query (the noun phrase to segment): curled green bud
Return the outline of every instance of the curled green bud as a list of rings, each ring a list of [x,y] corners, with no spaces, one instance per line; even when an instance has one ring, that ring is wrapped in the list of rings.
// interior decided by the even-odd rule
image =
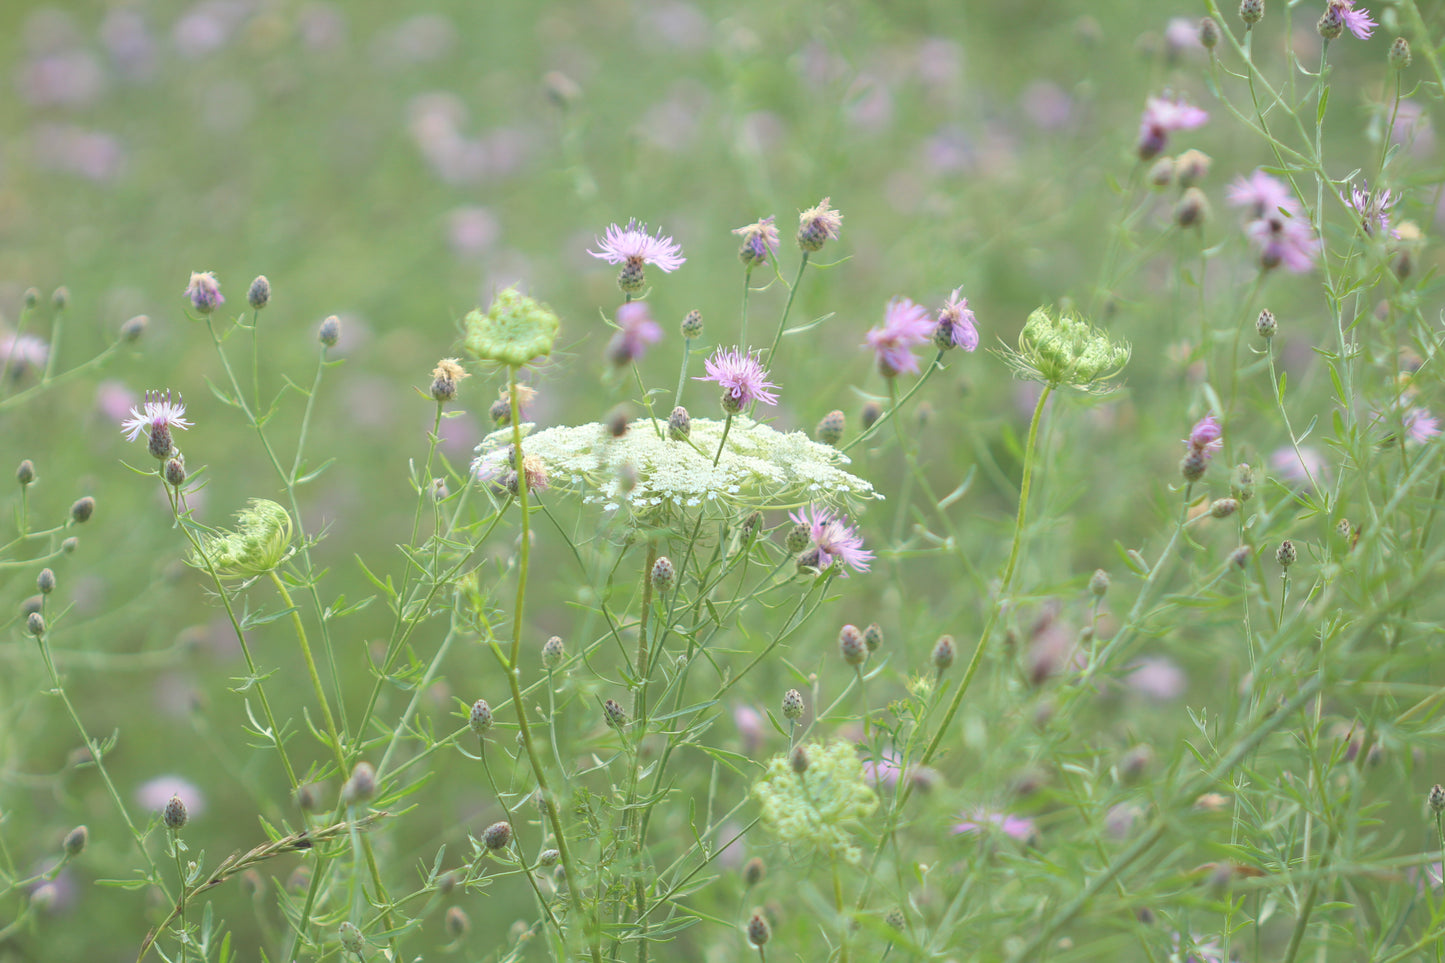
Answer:
[[[234,531],[221,530],[202,541],[200,553],[194,553],[189,561],[193,566],[205,570],[213,566],[218,576],[246,578],[264,574],[273,570],[289,557],[293,531],[292,521],[288,511],[276,502],[264,499],[252,499],[236,517],[237,526]]]
[[[1003,355],[1018,377],[1042,382],[1054,387],[1065,386],[1092,393],[1105,393],[1117,387],[1109,382],[1120,373],[1130,358],[1131,349],[1127,342],[1114,340],[1107,333],[1071,312],[1052,313],[1050,309],[1039,308],[1030,315],[1019,337],[1018,350],[1004,348]]]
[[[514,366],[520,366],[550,354],[560,325],[557,315],[546,305],[510,287],[498,293],[488,311],[473,310],[465,318],[465,347],[479,359]]]

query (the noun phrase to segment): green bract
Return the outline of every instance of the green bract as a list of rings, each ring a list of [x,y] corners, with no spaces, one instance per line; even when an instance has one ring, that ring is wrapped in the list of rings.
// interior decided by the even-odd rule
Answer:
[[[1118,387],[1107,382],[1122,371],[1132,352],[1127,342],[1113,340],[1105,332],[1070,311],[1055,316],[1050,309],[1039,308],[1030,315],[1019,337],[1019,350],[1003,349],[1004,356],[1018,376],[1031,380],[1037,380],[1055,387],[1066,386],[1093,393],[1104,393]]]
[[[880,498],[868,482],[841,469],[850,459],[832,447],[812,441],[802,432],[785,433],[742,416],[734,416],[719,462],[713,464],[726,422],[703,418],[691,419],[688,440],[661,438],[648,418],[632,422],[623,437],[613,437],[602,423],[557,427],[529,434],[523,445],[524,454],[542,460],[552,487],[582,492],[586,502],[601,502],[608,511],[626,505],[636,514],[660,514],[713,502],[749,510],[791,508],[811,503],[838,504],[852,498]],[[482,481],[505,475],[510,463],[511,428],[495,432],[482,441],[473,471]]]
[[[288,557],[293,532],[292,521],[287,510],[277,503],[264,499],[250,499],[248,506],[236,515],[237,526],[234,531],[220,530],[201,541],[201,554],[194,554],[189,560],[190,565],[204,570],[213,567],[219,577],[248,578],[270,572]]]
[[[850,743],[839,741],[825,746],[815,743],[802,747],[808,758],[807,771],[801,775],[794,772],[787,753],[775,756],[769,761],[766,776],[754,786],[752,791],[761,804],[761,819],[769,830],[788,843],[809,845],[852,862],[858,862],[861,852],[853,845],[846,825],[870,815],[877,806],[878,798],[868,783],[856,749]]]
[[[465,318],[466,335],[465,346],[478,359],[513,366],[520,366],[550,354],[559,328],[559,318],[548,306],[512,288],[507,288],[498,293],[488,311],[473,310]]]

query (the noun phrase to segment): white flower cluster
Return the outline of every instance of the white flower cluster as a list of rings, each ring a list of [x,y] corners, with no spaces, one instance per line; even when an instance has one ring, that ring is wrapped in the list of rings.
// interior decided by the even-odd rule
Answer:
[[[850,460],[834,448],[812,441],[802,432],[785,433],[743,417],[734,417],[720,459],[713,465],[726,422],[700,418],[691,420],[690,438],[681,441],[660,436],[649,418],[632,422],[623,436],[613,438],[602,423],[556,427],[530,433],[531,425],[522,426],[528,434],[522,446],[525,454],[542,460],[552,487],[581,492],[586,502],[600,502],[608,512],[626,505],[636,512],[677,510],[716,501],[743,508],[792,508],[811,503],[835,503],[853,498],[880,498],[868,482],[839,468]],[[505,475],[511,458],[511,428],[489,434],[478,447],[472,473],[482,481]]]

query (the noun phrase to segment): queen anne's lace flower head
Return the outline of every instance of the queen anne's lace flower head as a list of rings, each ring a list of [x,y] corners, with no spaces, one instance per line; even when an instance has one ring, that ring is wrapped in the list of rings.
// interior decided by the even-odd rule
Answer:
[[[799,775],[790,763],[790,753],[779,754],[769,761],[765,777],[753,786],[753,793],[760,802],[762,822],[771,832],[789,844],[807,845],[856,863],[862,857],[849,832],[849,825],[872,814],[878,801],[855,748],[849,743],[841,741],[826,745],[815,743],[800,747],[807,757],[806,771]]]
[[[581,493],[587,503],[601,503],[608,512],[627,506],[635,515],[662,516],[710,503],[746,510],[795,508],[811,502],[825,503],[878,497],[869,483],[843,470],[849,459],[834,448],[813,441],[801,432],[785,433],[734,414],[725,447],[714,465],[725,422],[693,417],[687,441],[660,438],[648,419],[636,420],[621,437],[614,437],[602,423],[555,427],[529,434],[523,444],[524,455],[537,458],[547,470],[551,488]],[[491,433],[481,444],[471,470],[478,479],[492,479],[505,472],[510,457],[511,429]]]

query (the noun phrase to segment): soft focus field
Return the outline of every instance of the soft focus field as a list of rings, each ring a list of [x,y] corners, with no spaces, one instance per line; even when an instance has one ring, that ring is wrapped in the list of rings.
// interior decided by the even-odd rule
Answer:
[[[1272,0],[1249,32],[1232,3],[657,2],[136,2],[0,5],[0,469],[33,462],[34,481],[6,483],[0,557],[0,961],[89,960],[159,959],[778,960],[1439,961],[1445,926],[1441,668],[1441,289],[1442,154],[1436,144],[1445,2],[1379,0],[1368,40],[1349,29],[1363,6]],[[763,456],[846,470],[882,497],[767,483],[765,467],[690,504],[613,506],[594,486],[660,483],[676,465],[606,467],[604,429],[589,430],[588,491],[571,490],[554,452],[548,489],[471,468],[513,374],[533,390],[522,420],[541,429],[635,420],[615,451],[637,451],[680,401],[696,425],[675,458],[713,457],[727,417],[703,361],[734,345],[759,352],[779,399],[750,413],[779,431],[814,433],[831,411],[846,423],[834,445]],[[687,262],[636,291],[663,337],[618,365],[619,268],[593,256],[607,227],[637,218],[679,244]],[[514,368],[467,351],[464,317],[511,285],[550,306],[562,323],[551,353]],[[977,351],[914,345],[917,371],[883,372],[867,335],[908,297],[934,318],[953,293],[977,315]],[[1133,353],[1118,375],[1050,369],[1019,333],[1041,305],[1045,327],[1077,314]],[[225,574],[202,556],[252,498],[278,502],[291,524],[278,564]],[[185,397],[184,484],[120,428],[153,388]],[[846,515],[873,564],[827,568],[789,516],[810,506]],[[800,272],[799,214],[827,197],[843,221]],[[734,229],[774,215],[777,254],[746,273]],[[185,292],[193,272],[214,272],[225,302],[208,315]],[[434,400],[432,367],[450,357],[467,367],[454,399]],[[865,662],[852,665],[849,626],[871,627]],[[742,411],[721,444],[735,452],[753,436]],[[1347,29],[1324,45],[1316,22],[1333,10]],[[1225,36],[1206,51],[1198,21],[1212,12]],[[494,723],[479,737],[468,711],[482,698]],[[270,280],[269,305],[246,305],[256,275]],[[174,794],[189,820],[168,828],[161,813]]]

